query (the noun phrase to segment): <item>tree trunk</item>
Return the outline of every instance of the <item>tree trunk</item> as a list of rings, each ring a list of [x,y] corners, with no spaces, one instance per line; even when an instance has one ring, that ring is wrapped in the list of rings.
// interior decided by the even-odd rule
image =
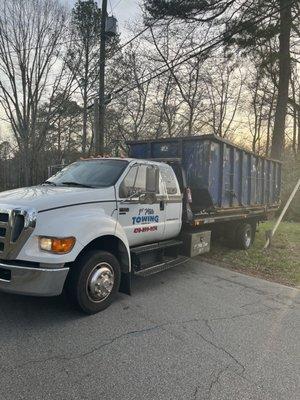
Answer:
[[[297,126],[298,114],[297,109],[296,88],[295,79],[291,79],[290,83],[292,95],[292,99],[293,101],[291,105],[290,106],[290,111],[292,118],[293,124],[293,128],[292,133],[293,131],[292,142],[292,149],[294,154],[298,153],[297,152]]]
[[[82,129],[82,152],[84,156],[86,154],[87,136],[87,121],[88,117],[87,106],[87,95],[85,90],[84,89],[83,106],[83,115],[82,124],[83,122]]]
[[[275,86],[273,89],[273,93],[271,99],[270,108],[268,114],[267,128],[267,132],[266,151],[266,156],[269,156],[270,148],[271,131],[272,121],[272,116],[274,104],[275,96]]]
[[[300,154],[300,109],[299,107],[297,114],[297,126],[298,130],[297,145],[297,150],[296,148],[297,154]],[[299,94],[299,105],[300,103],[300,92]]]
[[[58,155],[59,159],[59,163],[60,163],[62,158],[61,143],[61,118],[59,118],[58,123],[58,129],[57,136],[58,134],[57,143]]]
[[[292,20],[291,13],[291,0],[279,0],[280,10],[280,33],[279,40],[280,44],[279,53],[279,78],[277,102],[276,108],[274,125],[272,141],[271,156],[278,159],[282,157],[285,141],[285,127],[287,107],[288,100],[289,84],[291,72],[290,49],[290,40]]]
[[[22,185],[26,186],[30,186],[30,151],[29,146],[27,142],[27,140],[25,140],[25,142],[21,151],[21,156],[23,159],[23,163],[24,163],[22,174],[21,173],[22,179]]]
[[[89,73],[89,69],[90,63],[89,56],[90,49],[88,41],[85,46],[85,58],[84,73],[84,77],[83,98],[83,117],[82,124],[83,122],[82,133],[82,152],[84,156],[86,154],[87,144],[87,132],[88,110],[88,95]]]
[[[300,110],[298,110],[298,140],[297,153],[300,154]]]

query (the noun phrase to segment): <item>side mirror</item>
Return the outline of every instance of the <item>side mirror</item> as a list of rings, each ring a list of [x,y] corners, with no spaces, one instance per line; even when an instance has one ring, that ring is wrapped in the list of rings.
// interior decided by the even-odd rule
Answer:
[[[153,204],[157,202],[157,197],[155,193],[151,193],[147,192],[146,193],[142,193],[139,197],[139,202],[142,204]]]

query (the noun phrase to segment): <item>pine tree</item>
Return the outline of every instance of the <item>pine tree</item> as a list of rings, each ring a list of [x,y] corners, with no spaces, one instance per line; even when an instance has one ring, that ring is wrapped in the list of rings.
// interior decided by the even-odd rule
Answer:
[[[101,9],[99,9],[97,3],[93,0],[78,0],[74,6],[72,11],[71,30],[73,44],[68,55],[68,63],[69,67],[75,75],[82,97],[83,104],[82,127],[82,153],[85,154],[87,150],[88,110],[90,98],[97,93],[99,68],[100,31],[101,19]],[[118,37],[107,39],[107,55],[110,56],[115,49],[118,42]]]
[[[272,139],[271,155],[275,158],[282,158],[285,140],[285,128],[287,109],[289,98],[289,85],[291,73],[290,41],[293,24],[299,19],[299,0],[260,0],[254,1],[246,0],[242,2],[234,0],[230,1],[214,0],[145,0],[145,7],[151,19],[177,19],[190,22],[214,22],[223,27],[224,37],[224,45],[229,46],[235,46],[244,51],[253,53],[261,58],[261,65],[265,68],[266,74],[271,69],[276,72],[272,77],[278,89],[277,96],[275,118]],[[274,47],[269,47],[271,42]]]
[[[101,11],[93,0],[82,1],[78,0],[72,11],[71,30],[73,44],[68,55],[68,63],[69,67],[75,75],[82,97],[83,105],[82,110],[82,153],[85,154],[87,147],[87,133],[88,111],[88,104],[89,98],[94,89],[97,80],[98,68],[97,64],[100,40],[100,27]]]

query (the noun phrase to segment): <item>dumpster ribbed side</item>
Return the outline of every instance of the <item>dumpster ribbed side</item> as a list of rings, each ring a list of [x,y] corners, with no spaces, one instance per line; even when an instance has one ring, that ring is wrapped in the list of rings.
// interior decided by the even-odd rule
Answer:
[[[226,140],[214,135],[203,135],[199,136],[133,142],[129,143],[131,157],[138,158],[168,159],[179,158],[186,173],[188,186],[192,189],[193,196],[197,204],[196,209],[200,211],[209,204],[216,209],[224,209],[266,206],[277,206],[280,201],[281,173],[281,163],[275,160],[268,159],[241,148]]]

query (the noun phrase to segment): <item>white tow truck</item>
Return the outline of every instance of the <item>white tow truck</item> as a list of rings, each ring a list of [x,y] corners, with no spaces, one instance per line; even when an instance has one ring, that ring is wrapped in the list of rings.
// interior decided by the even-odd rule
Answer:
[[[248,249],[254,240],[257,224],[273,215],[280,205],[280,163],[257,156],[213,135],[204,135],[195,137],[131,143],[131,153],[136,153],[136,158],[94,158],[78,161],[66,167],[41,185],[13,190],[0,193],[0,291],[34,296],[55,296],[65,292],[86,313],[95,313],[107,308],[119,290],[130,295],[132,274],[147,276],[178,264],[190,257],[209,251],[211,234],[225,237],[230,245],[242,249]]]
[[[53,296],[60,295],[64,289],[80,308],[87,313],[95,313],[104,309],[109,305],[119,290],[129,294],[131,285],[131,273],[155,272],[155,267],[179,261],[178,252],[182,242],[177,239],[182,227],[182,195],[173,169],[165,163],[144,160],[109,158],[95,158],[76,162],[66,167],[41,185],[13,190],[0,193],[0,290],[11,293],[38,296]]]

